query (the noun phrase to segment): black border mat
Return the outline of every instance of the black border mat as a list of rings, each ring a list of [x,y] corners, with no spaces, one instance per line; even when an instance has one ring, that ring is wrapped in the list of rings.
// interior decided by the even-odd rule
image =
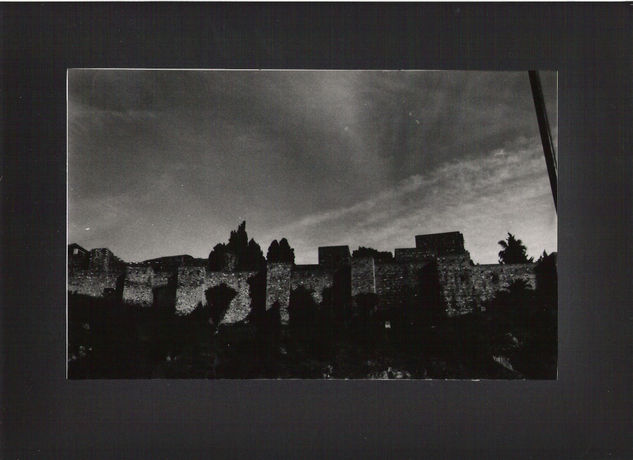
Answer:
[[[632,458],[632,275],[631,136],[633,20],[629,4],[201,4],[154,3],[26,4],[0,4],[2,108],[0,292],[1,374],[1,442],[4,458],[278,458],[341,457],[358,458]],[[66,69],[75,67],[196,68],[265,68],[559,70],[559,377],[557,381],[168,381],[65,381],[66,135]]]

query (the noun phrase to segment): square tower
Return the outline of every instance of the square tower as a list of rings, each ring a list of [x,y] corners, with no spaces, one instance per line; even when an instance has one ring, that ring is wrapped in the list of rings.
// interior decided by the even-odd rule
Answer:
[[[458,255],[466,253],[464,246],[464,238],[461,232],[455,231],[457,232],[449,232],[432,234],[420,235],[415,236],[416,244],[416,249],[425,254],[437,256]]]
[[[318,254],[319,264],[322,268],[337,269],[346,266],[350,266],[351,262],[351,258],[349,246],[345,245],[340,246],[327,246],[318,248]]]

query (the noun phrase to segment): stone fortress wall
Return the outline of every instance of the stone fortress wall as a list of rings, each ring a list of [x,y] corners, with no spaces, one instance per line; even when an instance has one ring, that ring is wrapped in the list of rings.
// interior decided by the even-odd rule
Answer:
[[[524,279],[531,287],[535,287],[534,264],[500,265],[474,265],[464,247],[463,235],[459,232],[415,236],[416,248],[396,248],[393,262],[378,261],[371,257],[351,257],[348,246],[319,247],[319,263],[314,265],[295,265],[288,263],[268,263],[266,271],[266,309],[279,308],[282,325],[289,322],[289,306],[291,293],[300,288],[306,289],[317,303],[323,302],[326,291],[331,291],[337,283],[347,283],[347,292],[352,302],[359,294],[372,294],[376,296],[379,308],[398,308],[407,301],[429,298],[429,286],[439,286],[439,294],[444,312],[448,317],[465,314],[476,310],[516,279]],[[175,290],[175,314],[187,315],[200,305],[207,305],[206,291],[223,283],[237,292],[222,320],[225,325],[244,321],[251,311],[250,282],[258,273],[253,271],[235,271],[234,264],[222,271],[211,271],[199,260],[186,255],[156,259],[139,264],[126,264],[105,248],[87,251],[74,243],[68,246],[68,291],[94,297],[115,296],[127,303],[143,307],[155,306],[157,292],[172,283]]]

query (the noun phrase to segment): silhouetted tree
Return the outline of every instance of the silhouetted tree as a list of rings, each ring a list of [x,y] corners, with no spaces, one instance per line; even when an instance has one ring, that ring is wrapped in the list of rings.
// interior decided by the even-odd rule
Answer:
[[[499,241],[498,244],[502,246],[503,249],[498,253],[499,257],[499,264],[511,264],[532,263],[534,258],[528,258],[527,253],[527,249],[520,239],[517,239],[513,234],[509,233],[507,239]]]
[[[278,262],[279,260],[279,255],[280,251],[279,244],[277,240],[273,240],[270,245],[268,249],[266,258],[268,262]]]
[[[358,249],[353,251],[352,256],[355,257],[373,257],[377,261],[389,262],[393,261],[393,254],[389,251],[379,251],[373,248],[366,247],[360,246]]]
[[[282,238],[278,243],[275,239],[270,245],[267,254],[267,262],[283,262],[294,263],[295,257],[293,248],[291,248],[286,238]]]
[[[208,268],[211,270],[222,270],[224,266],[225,262],[225,258],[227,251],[227,247],[225,243],[220,243],[215,245],[212,251],[210,252],[208,260]]]
[[[279,252],[280,261],[285,262],[294,263],[295,259],[294,249],[291,248],[286,238],[282,238],[279,243],[279,248],[280,254]]]
[[[250,270],[254,271],[259,270],[265,267],[266,260],[265,259],[262,251],[258,243],[257,244],[252,238],[248,243],[248,244],[244,253],[238,255],[238,270]]]
[[[236,268],[239,270],[258,270],[265,267],[265,260],[260,246],[252,239],[249,242],[246,230],[246,222],[243,220],[236,230],[231,231],[228,243],[220,243],[215,246],[209,255],[208,266],[210,270],[221,270],[225,267],[227,254],[234,254],[237,260]]]
[[[247,223],[243,220],[242,223],[238,226],[237,230],[231,231],[227,248],[228,250],[233,252],[239,257],[246,253],[248,246],[248,236],[245,228]]]

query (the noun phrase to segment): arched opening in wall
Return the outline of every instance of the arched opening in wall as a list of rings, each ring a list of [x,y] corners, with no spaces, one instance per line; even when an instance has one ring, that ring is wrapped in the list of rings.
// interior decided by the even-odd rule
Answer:
[[[205,291],[205,295],[210,315],[210,320],[212,325],[217,328],[221,322],[229,308],[231,302],[237,294],[237,292],[226,284],[224,283],[211,287]]]

